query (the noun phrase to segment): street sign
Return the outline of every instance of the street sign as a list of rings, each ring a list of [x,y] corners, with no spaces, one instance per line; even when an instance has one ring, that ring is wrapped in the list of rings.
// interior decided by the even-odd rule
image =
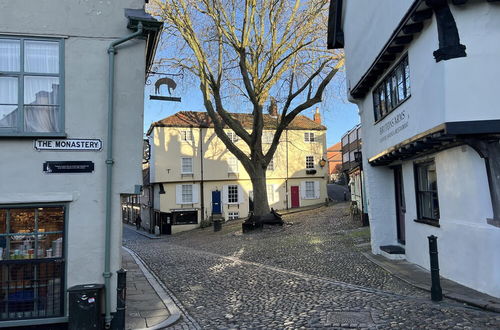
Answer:
[[[98,139],[35,139],[34,142],[34,148],[39,151],[43,150],[62,151],[100,151],[102,148],[102,141]]]
[[[43,171],[46,173],[90,173],[94,171],[94,163],[91,161],[48,161],[43,164]]]

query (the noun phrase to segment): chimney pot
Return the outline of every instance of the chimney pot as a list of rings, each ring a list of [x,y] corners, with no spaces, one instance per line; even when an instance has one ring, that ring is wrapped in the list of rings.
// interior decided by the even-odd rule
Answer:
[[[321,116],[319,111],[319,107],[316,107],[316,110],[313,118],[314,122],[319,123],[317,124],[322,124]]]

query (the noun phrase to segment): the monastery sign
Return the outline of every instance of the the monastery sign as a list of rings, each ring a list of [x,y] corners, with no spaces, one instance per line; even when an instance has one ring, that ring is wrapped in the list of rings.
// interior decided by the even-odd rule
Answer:
[[[100,151],[102,148],[102,141],[98,139],[38,139],[34,141],[34,148],[37,150],[68,151]]]

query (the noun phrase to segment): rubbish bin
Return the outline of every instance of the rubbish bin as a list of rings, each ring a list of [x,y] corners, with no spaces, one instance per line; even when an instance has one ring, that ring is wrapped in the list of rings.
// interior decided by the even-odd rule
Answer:
[[[101,297],[101,293],[104,287],[104,284],[88,284],[84,285],[80,285],[74,286],[68,289],[69,297],[69,315],[68,330],[78,330],[97,329],[99,330],[103,328],[103,322],[101,318],[101,308],[102,302]]]
[[[214,220],[213,223],[214,228],[214,232],[217,232],[221,230],[222,228],[222,221],[220,220]]]

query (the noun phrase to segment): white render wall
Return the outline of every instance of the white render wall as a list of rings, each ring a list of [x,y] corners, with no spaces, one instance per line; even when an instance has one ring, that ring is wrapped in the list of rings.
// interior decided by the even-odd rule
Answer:
[[[142,8],[145,2],[141,0],[86,1],[69,0],[62,2],[45,0],[21,1],[0,1],[0,36],[8,33],[29,36],[65,36],[65,128],[68,138],[83,138],[102,139],[104,150],[97,152],[72,152],[34,151],[32,138],[0,139],[0,204],[19,203],[31,203],[39,201],[68,202],[68,218],[66,238],[67,258],[67,288],[78,284],[103,283],[105,219],[106,147],[108,84],[108,58],[107,49],[110,43],[133,32],[126,28],[127,20],[124,16],[124,8]],[[133,40],[120,48],[116,56],[114,174],[112,217],[113,226],[112,233],[112,306],[116,303],[115,292],[116,271],[121,267],[120,247],[121,243],[121,222],[120,193],[134,193],[134,185],[142,184],[141,172],[144,74],[145,66],[145,40]],[[42,172],[42,163],[51,160],[82,160],[95,162],[94,173],[78,174],[46,174]]]
[[[446,122],[500,119],[500,95],[497,82],[500,72],[498,61],[500,33],[500,7],[485,1],[469,2],[464,7],[450,6],[458,26],[462,44],[466,45],[467,57],[436,63],[432,53],[439,48],[436,21],[434,17],[424,23],[424,30],[415,36],[407,51],[410,71],[411,97],[380,122],[375,124],[371,90],[363,100],[356,100],[360,110],[362,130],[364,165],[372,239],[372,252],[380,253],[379,246],[397,244],[395,199],[393,170],[386,166],[373,168],[366,160],[395,145]],[[440,228],[412,221],[417,218],[413,160],[402,162],[406,210],[406,259],[429,270],[428,244],[427,235],[437,235],[441,275],[462,284],[500,298],[498,249],[500,240],[500,229],[487,224],[486,219],[492,217],[492,208],[484,160],[469,146],[461,146],[431,155],[436,163],[440,212]],[[349,0],[344,2],[344,24],[347,79],[349,87],[354,87],[378,54],[413,1],[388,0],[380,1]],[[387,132],[381,133],[380,127],[402,113],[406,119]]]

